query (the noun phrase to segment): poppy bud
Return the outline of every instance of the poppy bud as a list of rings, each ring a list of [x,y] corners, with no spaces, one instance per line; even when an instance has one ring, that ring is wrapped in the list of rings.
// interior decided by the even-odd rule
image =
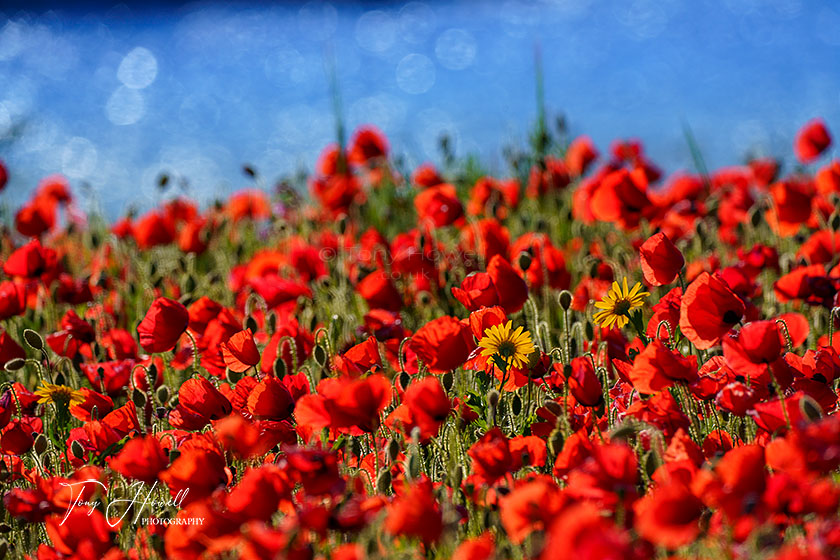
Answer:
[[[522,410],[522,402],[520,396],[517,394],[515,394],[513,399],[511,408],[514,415],[519,415]]]
[[[463,480],[464,470],[462,466],[458,464],[452,470],[450,476],[450,481],[451,487],[455,488],[459,488]]]
[[[840,231],[840,213],[834,213],[829,220],[829,225],[832,230],[836,232]]]
[[[546,401],[543,406],[552,414],[556,416],[560,416],[563,412],[562,406],[555,401]]]
[[[234,371],[229,368],[226,368],[226,379],[230,382],[234,384],[236,383],[244,377],[244,372],[238,372]]]
[[[487,398],[488,405],[492,408],[495,409],[498,405],[500,397],[499,392],[494,389],[489,392]]]
[[[521,251],[518,257],[518,265],[521,271],[525,272],[529,269],[532,263],[532,255],[527,251]]]
[[[416,443],[419,442],[421,435],[421,431],[419,427],[415,426],[411,431],[410,436],[412,441]]]
[[[84,448],[78,440],[73,440],[71,447],[71,451],[74,457],[81,460],[84,456]]]
[[[391,489],[391,474],[390,469],[386,468],[382,468],[379,473],[377,477],[376,484],[376,489],[378,493],[385,494],[390,493]]]
[[[143,408],[145,406],[147,399],[146,394],[142,391],[136,388],[132,392],[132,400],[135,405],[139,408]]]
[[[419,476],[420,468],[420,460],[418,455],[416,451],[412,451],[409,455],[407,460],[406,469],[406,473],[410,479],[415,479]]]
[[[60,372],[56,374],[55,379],[55,384],[58,385],[66,385],[66,379],[63,373]]]
[[[245,330],[249,330],[253,333],[257,332],[258,326],[256,320],[253,316],[250,315],[246,318],[244,326]]]
[[[823,411],[820,405],[811,397],[807,395],[803,395],[799,403],[800,410],[804,417],[813,422],[823,417]]]
[[[450,371],[446,371],[448,372],[444,373],[441,379],[443,387],[446,392],[450,391],[453,385],[454,381],[454,374]]]
[[[35,439],[34,443],[33,448],[36,454],[40,456],[47,450],[48,445],[48,441],[44,434],[39,434],[37,438]]]
[[[648,476],[652,476],[655,471],[663,464],[662,460],[658,454],[653,450],[649,450],[651,451],[646,452],[643,458],[642,463]]]
[[[621,439],[628,440],[633,437],[636,433],[636,427],[633,423],[629,422],[625,422],[615,427],[610,433],[610,439]]]
[[[166,404],[169,400],[170,394],[169,388],[165,385],[161,385],[161,386],[157,388],[156,393],[157,400],[162,404]]]
[[[91,409],[90,416],[90,420],[93,421],[98,421],[99,419],[99,410],[98,405],[93,405]]]
[[[273,334],[276,330],[277,324],[277,316],[275,312],[271,311],[267,316],[266,321],[267,329],[269,334]]]
[[[590,340],[594,338],[594,328],[592,323],[588,321],[587,321],[585,325],[585,330],[586,340]]]
[[[761,224],[762,218],[762,213],[759,207],[755,206],[750,210],[750,214],[749,216],[751,225],[756,228]]]
[[[403,371],[399,373],[399,383],[403,390],[407,389],[408,386],[410,382],[410,376],[407,372]]]
[[[320,345],[316,345],[313,350],[313,355],[316,362],[319,366],[324,367],[327,361],[327,354],[325,349]]]
[[[285,362],[282,357],[283,356],[278,356],[273,365],[272,369],[274,374],[277,378],[282,379],[286,374],[286,366]]]
[[[170,463],[173,462],[180,457],[181,453],[178,449],[174,448],[172,448],[169,452],[169,459]]]
[[[44,342],[40,334],[35,331],[31,329],[25,329],[23,333],[23,337],[25,341],[29,346],[35,350],[39,351],[43,350],[44,346]]]
[[[400,449],[399,443],[395,439],[390,439],[387,444],[386,449],[389,460],[393,463],[397,459]]]
[[[562,290],[558,296],[558,301],[561,307],[564,311],[568,311],[571,307],[573,296],[568,290]]]
[[[556,456],[562,451],[564,443],[564,439],[563,432],[559,428],[555,428],[549,436],[548,443],[548,447],[551,453]]]
[[[5,363],[4,369],[8,372],[14,372],[19,370],[24,367],[26,362],[23,358],[15,358]]]

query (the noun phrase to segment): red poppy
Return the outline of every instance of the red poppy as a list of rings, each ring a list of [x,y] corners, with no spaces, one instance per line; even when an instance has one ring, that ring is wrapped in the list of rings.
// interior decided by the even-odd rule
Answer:
[[[17,315],[23,314],[26,309],[26,293],[23,286],[13,281],[5,281],[0,284],[0,320],[4,320]]]
[[[643,394],[652,394],[673,385],[675,381],[691,382],[697,379],[697,373],[696,356],[686,357],[679,352],[669,349],[661,340],[657,339],[649,344],[635,359],[629,375],[634,387]]]
[[[491,485],[508,473],[513,465],[513,458],[510,451],[508,440],[499,428],[492,428],[468,450],[468,454],[472,460],[472,469],[479,480],[486,484]]]
[[[209,438],[200,436],[194,439],[189,440],[179,448],[180,454],[168,469],[160,473],[159,479],[167,485],[173,498],[179,498],[182,504],[187,505],[207,497],[213,493],[216,489],[225,485],[229,479],[225,469],[225,459],[215,443],[211,443]]]
[[[247,411],[253,418],[278,421],[284,420],[290,417],[295,407],[295,401],[281,380],[275,377],[265,377],[252,388],[247,400]]]
[[[432,163],[426,163],[421,164],[417,167],[412,175],[412,182],[416,185],[422,188],[432,187],[444,183],[444,181],[439,174],[437,170]]]
[[[56,221],[57,205],[53,200],[36,198],[24,205],[19,209],[15,215],[15,229],[24,236],[33,237],[39,237],[51,230],[55,227]]]
[[[818,170],[815,176],[815,182],[817,190],[820,194],[827,196],[831,194],[840,192],[840,160],[835,159]]]
[[[682,298],[679,325],[683,334],[699,349],[707,349],[717,344],[742,318],[745,312],[744,302],[736,295],[722,279],[704,272],[688,286]]]
[[[479,536],[466,539],[457,547],[452,556],[451,560],[489,560],[493,558],[496,550],[495,541],[492,532],[486,532]]]
[[[187,430],[199,430],[214,420],[229,415],[232,409],[230,401],[204,377],[198,376],[189,379],[182,384],[178,393],[178,405],[169,413],[169,421],[174,427]]]
[[[629,535],[611,520],[603,516],[596,505],[584,501],[565,508],[554,520],[547,531],[545,543],[541,557],[542,560],[575,560],[583,558],[596,558],[606,560],[618,560],[632,557]]]
[[[271,211],[270,202],[266,193],[258,189],[243,189],[231,195],[227,201],[226,212],[234,222],[247,219],[258,221],[268,219],[271,215]]]
[[[406,391],[403,400],[409,411],[414,424],[420,428],[421,434],[421,440],[436,436],[442,424],[446,421],[451,409],[451,404],[439,380],[433,377],[427,377],[421,380],[413,382]]]
[[[449,184],[442,184],[427,188],[419,192],[415,197],[414,204],[420,221],[429,220],[436,227],[450,225],[463,216],[463,207],[457,196],[454,186]]]
[[[67,514],[58,513],[47,518],[45,525],[46,533],[55,549],[58,553],[69,557],[79,555],[85,558],[105,558],[105,554],[115,543],[115,534],[120,528],[120,523],[117,519],[108,521],[100,511],[92,508],[73,507]],[[44,557],[39,551],[38,558]]]
[[[315,430],[327,427],[356,435],[366,432],[371,433],[379,427],[381,412],[392,399],[392,386],[383,375],[377,374],[361,379],[345,377],[324,379],[318,385],[316,393],[302,397],[296,404],[295,415],[299,425]]]
[[[689,544],[695,540],[700,532],[700,518],[704,510],[703,503],[698,499],[681,483],[676,482],[656,488],[634,505],[634,525],[639,534],[644,538],[659,546],[672,549]]]
[[[509,539],[516,544],[520,544],[532,533],[536,531],[542,531],[549,527],[562,509],[567,501],[557,485],[550,477],[543,475],[523,483],[515,488],[500,500],[500,519]]]
[[[413,335],[409,343],[411,348],[429,369],[433,373],[444,373],[455,369],[463,364],[467,359],[475,346],[468,326],[454,317],[444,316],[428,322]]]
[[[364,341],[355,345],[342,354],[338,354],[333,357],[333,366],[334,370],[348,376],[357,377],[369,371],[375,366],[382,367],[382,361],[377,340],[375,337],[371,336]]]
[[[677,277],[685,262],[681,253],[666,235],[661,232],[652,236],[642,244],[639,250],[642,270],[645,281],[652,286],[662,286],[672,283]]]
[[[0,193],[4,190],[8,180],[9,174],[8,176],[8,171],[6,166],[2,160],[0,160]]]
[[[826,126],[822,119],[817,118],[810,121],[804,125],[797,134],[794,146],[797,157],[802,163],[810,163],[819,157],[831,144],[832,139]]]
[[[0,433],[0,449],[3,453],[20,456],[28,452],[32,447],[34,443],[33,431],[30,423],[22,420],[13,420],[4,427]]]
[[[108,458],[108,464],[111,469],[129,478],[140,480],[151,485],[157,478],[159,473],[168,467],[169,460],[157,437],[149,435],[130,439],[116,456]]]
[[[593,193],[590,202],[590,208],[595,219],[600,221],[613,223],[624,231],[636,229],[644,213],[649,211],[652,207],[647,195],[647,181],[642,174],[635,171],[631,173],[622,168],[603,177]]]
[[[3,265],[3,271],[9,276],[31,279],[37,278],[44,274],[53,270],[57,265],[57,255],[55,250],[42,246],[38,239],[33,239],[25,245],[19,248],[12,253]]]
[[[599,405],[603,400],[603,389],[601,383],[596,374],[593,362],[589,357],[577,357],[572,359],[571,364],[571,374],[567,380],[570,392],[581,405],[590,407]]]
[[[498,294],[498,303],[508,314],[512,314],[522,309],[523,306],[528,297],[528,287],[524,280],[519,276],[509,262],[499,255],[496,255],[491,258],[487,266],[487,274],[489,275]]]
[[[729,368],[741,375],[766,384],[770,382],[768,371],[768,366],[775,371],[778,378],[780,368],[786,367],[786,363],[782,358],[782,353],[785,343],[785,338],[776,321],[772,320],[754,321],[746,324],[736,333],[723,338],[723,354]]]
[[[429,545],[435,542],[440,538],[443,528],[441,510],[434,496],[432,482],[423,475],[418,481],[403,485],[392,503],[388,507],[384,530],[393,535],[419,538],[424,544]]]
[[[255,342],[254,337],[250,330],[246,329],[235,334],[220,345],[225,364],[231,371],[238,372],[243,372],[259,364],[260,358],[260,354]]]
[[[348,151],[348,162],[362,166],[370,161],[387,157],[388,151],[388,144],[385,135],[377,128],[371,125],[367,125],[358,128],[351,139]]]
[[[451,290],[454,297],[470,311],[474,311],[483,307],[490,307],[498,304],[499,295],[493,280],[490,275],[484,272],[473,272],[466,277],[461,283],[459,287],[452,287]]]
[[[383,309],[391,311],[399,311],[403,306],[403,299],[399,292],[394,285],[391,276],[381,270],[377,270],[364,277],[359,283],[356,288],[360,295],[365,299],[370,309]]]
[[[137,328],[141,345],[147,352],[154,353],[166,352],[173,349],[181,336],[186,330],[189,323],[189,313],[185,307],[177,301],[159,296],[152,304]]]
[[[591,164],[597,159],[599,154],[592,141],[588,136],[581,136],[574,139],[570,144],[567,150],[565,157],[566,166],[571,174],[578,177],[584,175]]]

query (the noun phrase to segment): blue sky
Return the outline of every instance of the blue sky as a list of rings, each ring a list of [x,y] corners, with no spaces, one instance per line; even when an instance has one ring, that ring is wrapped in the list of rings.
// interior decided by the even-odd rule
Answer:
[[[821,115],[836,134],[840,126],[840,6],[830,1],[780,0],[561,0],[538,2],[281,3],[268,6],[257,3],[127,4],[83,3],[68,11],[58,3],[4,3],[0,19],[0,156],[10,169],[11,181],[3,198],[12,205],[26,197],[41,176],[64,172],[77,192],[84,182],[112,217],[131,204],[147,208],[156,198],[155,179],[161,171],[188,178],[194,197],[204,202],[248,185],[241,164],[251,163],[269,180],[311,165],[322,147],[333,139],[334,125],[325,66],[335,58],[344,114],[350,126],[371,122],[385,130],[395,151],[412,164],[437,159],[436,139],[444,130],[453,136],[458,154],[477,153],[491,170],[503,174],[502,146],[524,143],[535,116],[534,49],[537,44],[543,53],[546,101],[550,114],[564,113],[574,134],[589,134],[603,151],[613,138],[640,137],[652,159],[669,172],[692,167],[681,124],[690,123],[710,167],[738,164],[749,151],[791,159],[791,141],[799,124]]]

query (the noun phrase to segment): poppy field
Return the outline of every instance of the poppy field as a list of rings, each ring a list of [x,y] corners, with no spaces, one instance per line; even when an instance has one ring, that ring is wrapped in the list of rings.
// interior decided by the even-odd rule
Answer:
[[[323,151],[311,173],[269,186],[256,168],[244,167],[249,186],[205,208],[191,201],[166,175],[159,178],[159,200],[152,210],[113,221],[82,212],[75,185],[59,175],[44,178],[25,205],[4,209],[0,291],[0,478],[2,482],[1,551],[6,557],[48,559],[448,559],[828,559],[840,557],[840,421],[837,412],[840,371],[840,160],[833,159],[829,125],[817,117],[796,132],[790,152],[720,169],[705,169],[701,152],[689,137],[697,171],[667,174],[647,157],[640,140],[617,140],[607,147],[539,125],[528,148],[506,151],[507,173],[491,176],[476,159],[458,159],[442,139],[443,164],[407,168],[378,129],[368,125]],[[15,169],[0,165],[0,190]]]

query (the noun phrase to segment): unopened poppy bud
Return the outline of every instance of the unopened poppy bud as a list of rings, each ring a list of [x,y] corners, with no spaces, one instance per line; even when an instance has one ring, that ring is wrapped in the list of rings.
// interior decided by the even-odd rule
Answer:
[[[25,360],[22,358],[15,358],[5,363],[4,369],[8,372],[12,372],[17,371],[21,369],[25,366]]]
[[[443,387],[446,392],[450,391],[453,385],[454,381],[454,376],[451,371],[447,371],[447,372],[443,374],[442,379],[441,379]]]
[[[238,372],[234,371],[229,368],[226,368],[226,379],[230,382],[235,384],[244,376],[244,372]]]
[[[419,476],[420,470],[420,460],[418,455],[416,451],[412,451],[409,455],[407,460],[406,471],[410,479],[415,479]]]
[[[181,453],[178,449],[172,448],[169,452],[169,456],[170,462],[173,462],[180,457]]]
[[[31,329],[25,329],[23,333],[23,337],[25,341],[29,346],[35,350],[39,351],[43,350],[44,346],[44,342],[40,334],[35,331]]]
[[[244,330],[250,330],[252,334],[258,332],[258,327],[256,319],[250,315],[245,319]]]
[[[277,327],[277,316],[275,312],[271,311],[267,316],[266,322],[268,331],[271,335],[275,332]]]
[[[650,450],[644,455],[642,463],[648,476],[652,476],[657,469],[663,464],[661,459],[658,454],[654,450]]]
[[[147,401],[146,393],[136,388],[132,391],[132,400],[135,405],[139,408],[143,408]]]
[[[519,415],[522,410],[522,401],[519,395],[515,394],[511,404],[511,408],[514,415]]]
[[[555,428],[550,434],[548,440],[548,447],[552,454],[556,456],[562,451],[564,443],[564,439],[563,432],[559,428]]]
[[[594,328],[592,323],[588,321],[587,321],[585,325],[585,331],[586,339],[591,341],[594,337]]]
[[[421,431],[419,427],[415,426],[416,427],[412,428],[410,436],[412,441],[416,443],[420,442]]]
[[[528,251],[520,251],[518,258],[518,265],[520,269],[524,272],[528,270],[531,266],[533,257]]]
[[[495,409],[498,405],[500,397],[499,392],[494,389],[489,392],[487,398],[488,404],[491,408]]]
[[[100,419],[99,414],[99,410],[97,405],[93,405],[90,412],[90,417],[91,421],[97,421]]]
[[[402,371],[399,375],[399,383],[403,390],[407,389],[410,382],[410,376],[406,371]]]
[[[63,373],[60,372],[56,374],[55,379],[55,384],[58,385],[66,385],[66,379]]]
[[[562,290],[558,296],[558,300],[561,307],[563,310],[568,311],[571,307],[573,299],[573,295],[567,290]]]
[[[820,405],[810,396],[804,395],[801,399],[799,403],[800,410],[803,416],[812,422],[818,420],[823,417],[823,411]]]
[[[610,433],[610,439],[624,439],[626,440],[632,438],[636,434],[637,428],[633,423],[629,422],[624,422],[613,429]]]
[[[391,489],[391,474],[390,469],[386,468],[382,468],[379,473],[377,477],[376,484],[376,488],[377,492],[382,494],[386,494],[390,493]]]
[[[78,440],[74,440],[71,445],[71,452],[75,458],[80,459],[84,458],[84,448]]]
[[[451,487],[455,488],[459,488],[463,480],[464,470],[462,466],[458,464],[454,466],[450,475],[450,479]]]
[[[316,362],[319,366],[324,367],[327,361],[327,353],[325,349],[320,345],[316,345],[313,350],[313,355]]]
[[[386,449],[387,454],[389,459],[392,463],[396,461],[398,457],[400,449],[399,443],[394,439],[390,439],[387,444]]]
[[[555,416],[560,416],[563,412],[562,406],[555,401],[546,401],[543,406],[552,414]]]
[[[282,357],[278,356],[278,358],[274,361],[273,368],[274,375],[279,379],[282,379],[287,374],[286,364]]]
[[[48,440],[44,434],[39,434],[35,440],[33,446],[35,453],[40,456],[47,450],[48,446]]]
[[[170,392],[169,388],[165,385],[161,385],[161,386],[157,388],[156,393],[157,400],[162,404],[166,404],[169,400],[170,396]]]
[[[840,213],[834,213],[830,218],[829,225],[832,230],[836,232],[840,231]]]

